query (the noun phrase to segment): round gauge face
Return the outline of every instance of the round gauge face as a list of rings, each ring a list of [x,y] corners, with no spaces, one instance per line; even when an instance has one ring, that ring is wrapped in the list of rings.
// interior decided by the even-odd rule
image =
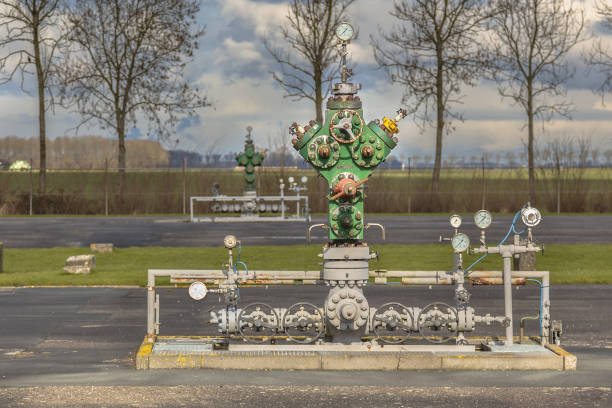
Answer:
[[[301,182],[305,184],[308,180],[308,177],[304,176],[301,177]]]
[[[352,38],[354,34],[354,30],[352,26],[348,23],[344,22],[338,25],[336,29],[336,35],[339,39],[343,41],[347,41],[351,39]]]
[[[529,207],[522,210],[521,215],[523,223],[528,227],[535,227],[541,222],[542,218],[541,213],[535,207]]]
[[[224,239],[224,245],[227,249],[231,249],[235,247],[237,243],[236,237],[232,235],[226,235]]]
[[[465,251],[469,248],[470,242],[469,238],[466,234],[460,233],[454,236],[451,242],[451,244],[455,252],[461,252]]]
[[[289,183],[293,183],[294,182],[294,178],[293,177],[289,177],[288,180]]]
[[[489,211],[485,210],[479,210],[474,216],[474,221],[478,228],[485,229],[489,227],[491,225],[492,221],[492,217]]]
[[[460,227],[462,222],[462,220],[460,216],[455,214],[456,215],[452,215],[449,220],[452,227],[456,229]]]
[[[205,297],[207,293],[207,289],[205,284],[203,282],[199,281],[194,281],[190,286],[188,290],[189,295],[192,299],[197,300],[201,300]]]

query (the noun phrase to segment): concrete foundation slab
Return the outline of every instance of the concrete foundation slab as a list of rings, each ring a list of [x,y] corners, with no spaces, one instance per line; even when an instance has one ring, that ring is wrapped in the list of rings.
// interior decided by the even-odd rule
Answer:
[[[517,344],[511,347],[496,345],[380,345],[367,342],[349,345],[335,344],[306,345],[296,344],[278,345],[230,344],[223,348],[218,348],[221,338],[159,336],[151,343],[145,338],[136,357],[136,369],[200,368],[254,370],[377,370],[381,371],[402,370],[576,370],[576,357],[557,346],[544,347],[536,344]]]

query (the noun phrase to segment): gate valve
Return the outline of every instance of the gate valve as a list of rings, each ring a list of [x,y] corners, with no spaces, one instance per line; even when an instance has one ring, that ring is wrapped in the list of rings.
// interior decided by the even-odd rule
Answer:
[[[356,183],[353,179],[345,178],[339,181],[337,185],[335,186],[334,191],[336,194],[331,197],[331,200],[335,200],[344,196],[348,197],[352,197],[356,195],[357,191],[357,187],[363,184],[368,181],[367,177],[362,180]]]
[[[383,117],[382,122],[383,122],[383,126],[389,133],[394,134],[398,133],[399,131],[398,126],[397,128],[397,123],[407,115],[407,111],[404,109],[399,109],[395,118],[394,119],[390,119],[386,117]]]

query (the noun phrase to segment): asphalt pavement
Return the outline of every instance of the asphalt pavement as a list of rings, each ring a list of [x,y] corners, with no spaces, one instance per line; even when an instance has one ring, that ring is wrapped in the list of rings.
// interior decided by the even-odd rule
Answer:
[[[246,245],[289,245],[306,243],[306,232],[308,225],[326,222],[326,217],[314,217],[311,224],[303,222],[243,222],[221,223],[190,223],[186,217],[38,217],[0,218],[0,239],[6,248],[46,248],[72,246],[77,247],[86,247],[95,242],[109,242],[118,247],[145,246],[180,247],[219,246],[226,234],[236,235]],[[545,216],[541,224],[533,231],[536,239],[546,244],[612,244],[612,216]],[[447,216],[368,216],[366,222],[383,224],[386,229],[386,244],[431,244],[437,242],[439,236],[450,236],[452,232]],[[512,221],[510,216],[493,217],[493,223],[487,231],[487,241],[496,243],[505,236]],[[464,218],[461,230],[477,240],[480,234],[470,216]],[[371,244],[382,244],[380,229],[372,228],[365,232],[365,240]],[[313,232],[313,242],[326,242],[326,232],[316,228]],[[516,228],[523,228],[519,220]]]
[[[145,334],[146,289],[140,288],[2,288],[0,294],[0,406],[247,406],[252,407],[321,406],[408,406],[413,407],[444,406],[462,407],[559,406],[611,406],[612,362],[612,326],[608,315],[612,305],[612,285],[556,285],[551,288],[552,318],[564,321],[563,347],[578,356],[578,370],[574,372],[455,372],[433,371],[402,372],[272,371],[253,372],[202,370],[176,370],[136,371],[133,367],[133,358]],[[209,311],[221,306],[216,297],[210,296],[199,302],[189,299],[185,288],[160,288],[161,335],[214,334],[214,327],[205,324]],[[424,305],[434,300],[452,301],[452,287],[371,287],[365,291],[371,306],[394,300],[409,305]],[[299,300],[321,303],[327,290],[321,287],[295,287],[246,288],[241,292],[243,302],[263,301],[275,306],[286,306]],[[498,286],[470,287],[473,306],[481,313],[500,313],[503,308],[502,288]],[[515,317],[537,313],[539,290],[535,284],[514,289]],[[537,333],[537,323],[531,321],[526,333]],[[485,330],[503,334],[503,328],[493,326]]]

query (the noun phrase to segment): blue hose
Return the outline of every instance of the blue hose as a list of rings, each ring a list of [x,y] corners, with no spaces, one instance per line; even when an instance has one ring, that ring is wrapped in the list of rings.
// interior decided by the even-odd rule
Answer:
[[[237,275],[237,268],[239,264],[243,266],[247,274],[248,274],[248,268],[246,264],[244,262],[240,261],[241,253],[241,245],[239,241],[238,244],[238,256],[236,261],[233,266],[233,269],[234,275]],[[239,287],[240,283],[237,279],[235,283],[237,286],[237,296],[240,297],[240,291]]]
[[[522,232],[517,232],[515,228],[515,224],[522,209],[518,211],[517,212],[514,217],[506,235],[497,245],[497,246],[501,246],[507,239],[513,231],[516,234],[520,235],[525,232],[526,228],[521,231]],[[488,256],[488,253],[483,255],[479,258],[466,269],[465,272],[466,273],[469,271],[477,264],[481,261]],[[523,208],[525,207],[524,205]]]

